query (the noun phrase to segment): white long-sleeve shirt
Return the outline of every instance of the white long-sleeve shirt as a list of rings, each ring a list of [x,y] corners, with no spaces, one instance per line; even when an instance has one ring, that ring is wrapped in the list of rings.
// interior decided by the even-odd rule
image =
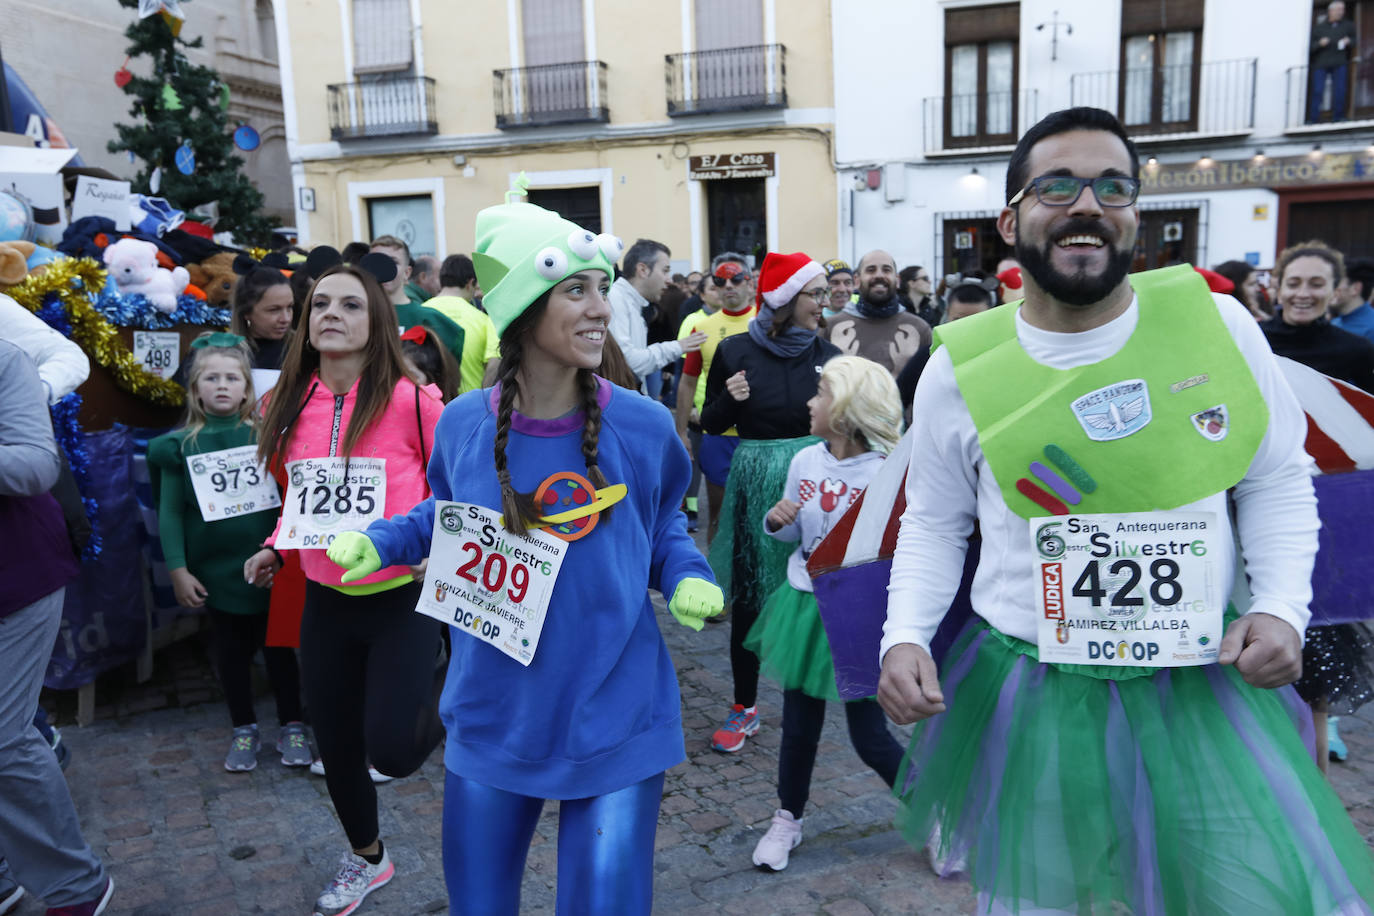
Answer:
[[[86,380],[89,374],[89,361],[80,347],[49,326],[34,314],[7,295],[0,294],[0,338],[8,340],[27,353],[36,365],[47,394],[49,403],[54,403],[73,391]]]
[[[982,551],[971,594],[973,610],[998,630],[1034,644],[1037,638],[1030,523],[1009,510],[979,445],[976,428],[958,388],[947,348],[935,351],[921,377],[913,403],[913,448],[903,516],[889,585],[888,610],[879,659],[895,644],[912,643],[927,649],[958,588],[968,537],[977,518],[982,536]],[[1266,612],[1286,621],[1302,635],[1310,617],[1311,579],[1319,525],[1312,482],[1313,464],[1303,447],[1306,431],[1305,415],[1284,379],[1259,328],[1248,312],[1233,297],[1214,295],[1221,316],[1249,366],[1270,413],[1269,427],[1245,476],[1234,488],[1236,521],[1252,598],[1247,612]],[[1066,369],[1097,362],[1118,353],[1134,331],[1140,314],[1135,299],[1121,316],[1098,328],[1079,333],[1057,333],[1033,327],[1016,314],[1017,340],[1031,357],[1044,365]],[[1236,560],[1225,492],[1178,508],[1216,514],[1221,550],[1217,562],[1224,596],[1231,594]]]
[[[607,296],[612,312],[609,327],[610,332],[620,347],[632,372],[641,379],[671,363],[683,355],[682,345],[676,341],[667,341],[651,344],[647,343],[647,325],[643,316],[643,308],[650,303],[622,276],[613,283]]]

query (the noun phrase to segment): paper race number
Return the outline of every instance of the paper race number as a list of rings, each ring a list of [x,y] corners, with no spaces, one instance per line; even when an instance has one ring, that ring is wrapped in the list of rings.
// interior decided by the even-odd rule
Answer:
[[[1216,661],[1222,633],[1224,603],[1217,569],[1218,533],[1215,514],[1196,512],[1156,512],[1045,517],[1030,519],[1037,608],[1037,639],[1040,661],[1096,665],[1171,667],[1207,664]]]
[[[164,379],[170,379],[179,367],[180,357],[180,335],[174,332],[133,331],[134,344],[133,351],[135,359],[147,371]]]
[[[434,526],[426,576],[418,611],[450,624],[465,634],[486,642],[527,667],[533,659],[568,542],[540,529],[529,530],[524,536],[510,534],[502,525],[500,514],[483,506],[436,500]]]
[[[287,465],[288,485],[276,547],[280,549],[291,548],[318,549],[327,548],[337,534],[346,531],[361,531],[374,521],[383,518],[386,494],[385,458],[336,457],[300,459]]]
[[[211,522],[277,508],[281,501],[276,483],[258,463],[256,445],[244,446],[188,456],[186,461],[194,492],[204,521]]]

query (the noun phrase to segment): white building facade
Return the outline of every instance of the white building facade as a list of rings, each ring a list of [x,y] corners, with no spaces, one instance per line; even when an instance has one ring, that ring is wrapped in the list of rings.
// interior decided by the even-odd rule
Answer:
[[[1104,108],[1119,116],[1139,147],[1142,163],[1141,227],[1135,270],[1186,262],[1207,266],[1236,258],[1266,268],[1285,244],[1321,237],[1349,255],[1374,255],[1374,0],[1347,0],[1347,14],[1360,38],[1345,72],[1345,105],[1336,113],[1333,73],[1310,107],[1314,68],[1309,67],[1311,31],[1327,5],[1309,0],[1030,0],[1014,3],[975,0],[844,0],[833,4],[839,256],[852,260],[873,247],[891,250],[899,265],[925,265],[934,276],[977,267],[990,271],[1007,251],[993,224],[1005,201],[1006,164],[1016,140],[1046,113],[1076,104]]]

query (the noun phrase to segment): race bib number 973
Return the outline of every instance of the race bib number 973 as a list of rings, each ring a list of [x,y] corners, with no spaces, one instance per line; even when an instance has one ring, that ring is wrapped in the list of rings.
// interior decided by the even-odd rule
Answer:
[[[1040,661],[1096,665],[1170,667],[1207,664],[1216,660],[1222,633],[1224,607],[1218,570],[1218,532],[1215,514],[1198,512],[1156,512],[1045,517],[1030,519],[1037,609],[1037,642]]]
[[[434,526],[425,582],[417,610],[455,627],[463,633],[487,643],[527,667],[533,659],[568,542],[538,528],[514,536],[503,527],[499,513],[482,506],[436,500]]]
[[[211,522],[277,508],[281,503],[276,483],[259,464],[256,445],[244,446],[188,456],[187,465],[193,487],[204,521]]]
[[[298,460],[287,465],[288,489],[283,505],[282,519],[275,547],[279,549],[293,548],[314,549],[327,548],[339,532],[364,530],[372,522],[383,518],[386,494],[385,458],[330,457]]]

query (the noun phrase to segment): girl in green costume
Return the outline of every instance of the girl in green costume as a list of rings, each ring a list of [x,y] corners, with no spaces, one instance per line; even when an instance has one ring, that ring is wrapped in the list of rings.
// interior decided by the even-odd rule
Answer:
[[[265,647],[269,592],[244,582],[243,559],[253,553],[273,529],[278,511],[275,504],[220,520],[206,521],[191,478],[207,462],[190,460],[257,443],[257,420],[251,376],[251,352],[241,336],[224,333],[203,333],[193,344],[193,358],[188,376],[185,420],[183,426],[149,442],[148,457],[164,555],[179,605],[207,610],[212,625],[216,665],[230,713],[234,733],[225,762],[226,771],[254,770],[261,744],[253,701],[250,672],[252,656],[261,648],[276,701],[280,732],[278,748],[285,766],[310,766],[311,756],[301,714],[297,660],[291,647]],[[244,479],[262,470],[255,468],[242,471]]]

